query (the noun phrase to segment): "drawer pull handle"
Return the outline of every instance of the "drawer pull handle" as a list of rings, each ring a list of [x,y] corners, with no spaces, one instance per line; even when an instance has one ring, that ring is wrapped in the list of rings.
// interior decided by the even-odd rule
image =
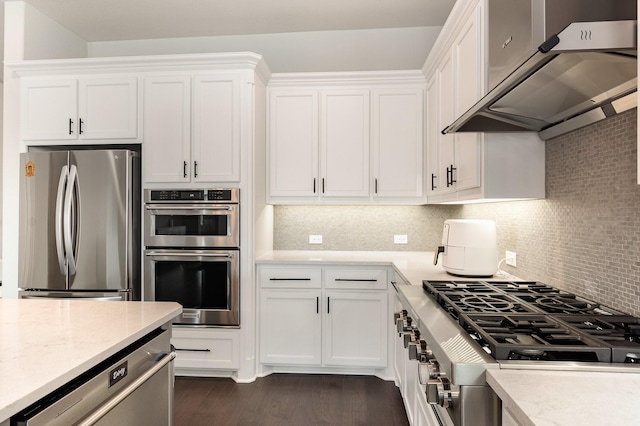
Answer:
[[[181,351],[198,352],[211,352],[211,349],[187,349],[175,348],[175,351]]]
[[[336,278],[335,281],[340,282],[376,282],[379,280],[375,279],[352,279],[340,278]]]
[[[310,278],[271,278],[268,280],[273,281],[309,281],[312,279]]]

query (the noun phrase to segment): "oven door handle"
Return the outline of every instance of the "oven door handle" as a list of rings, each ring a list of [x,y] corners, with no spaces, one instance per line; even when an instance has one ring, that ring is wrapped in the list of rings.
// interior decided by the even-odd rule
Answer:
[[[223,258],[233,258],[235,254],[231,253],[212,253],[190,252],[184,252],[162,251],[149,251],[145,253],[146,256],[181,257],[200,257]]]
[[[150,211],[159,210],[177,210],[175,211],[184,210],[201,210],[224,211],[229,211],[233,210],[233,206],[227,206],[229,205],[222,206],[200,205],[153,205],[149,204],[145,205],[145,209]]]

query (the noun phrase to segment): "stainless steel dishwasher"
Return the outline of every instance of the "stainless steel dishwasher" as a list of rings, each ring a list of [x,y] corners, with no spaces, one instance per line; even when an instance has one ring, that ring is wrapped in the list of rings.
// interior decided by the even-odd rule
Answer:
[[[64,425],[118,425],[143,426],[173,425],[174,378],[173,363],[176,354],[170,344],[170,332],[165,329],[158,329],[151,333],[42,399],[11,418],[11,426]]]

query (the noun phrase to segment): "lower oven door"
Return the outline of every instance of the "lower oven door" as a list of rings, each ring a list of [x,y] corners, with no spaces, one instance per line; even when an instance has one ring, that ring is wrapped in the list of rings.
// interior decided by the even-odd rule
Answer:
[[[209,326],[236,327],[240,326],[239,307],[239,250],[187,250],[151,249],[145,251],[144,301],[173,301],[183,305],[183,313],[174,320],[173,324]]]

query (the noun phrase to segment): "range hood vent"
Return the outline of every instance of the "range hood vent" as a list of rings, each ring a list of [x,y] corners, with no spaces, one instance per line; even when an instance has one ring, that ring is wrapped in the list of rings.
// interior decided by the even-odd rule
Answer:
[[[592,12],[613,20],[571,22],[573,8],[578,19],[585,19],[584,10],[589,8],[590,0],[507,0],[489,0],[489,86],[494,86],[487,95],[442,131],[443,134],[458,132],[496,132],[535,131],[544,141],[637,106],[637,26],[635,1],[595,2],[593,7],[600,5],[609,9]],[[522,52],[543,36],[545,41],[538,45],[534,52],[522,58]],[[558,32],[546,37],[554,26],[562,29]],[[527,15],[527,20],[520,22],[513,17]],[[557,13],[558,2],[563,6],[563,14]],[[498,48],[490,44],[497,44],[497,40],[503,40]],[[614,20],[631,15],[632,19]],[[565,18],[565,24],[557,20]]]

